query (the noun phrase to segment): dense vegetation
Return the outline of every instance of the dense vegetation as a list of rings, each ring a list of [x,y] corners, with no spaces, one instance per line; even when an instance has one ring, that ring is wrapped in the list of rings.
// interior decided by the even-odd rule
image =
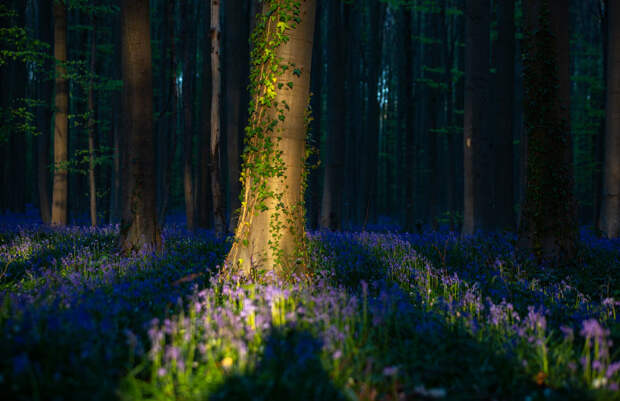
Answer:
[[[357,232],[345,233],[316,232],[310,234],[312,284],[304,276],[291,283],[250,281],[240,277],[224,277],[218,268],[229,245],[206,232],[190,233],[172,224],[164,229],[165,249],[161,255],[146,253],[124,258],[117,251],[118,227],[52,229],[32,224],[8,225],[0,230],[0,261],[3,268],[0,280],[1,390],[4,399],[215,399],[349,399],[372,400],[421,399],[618,399],[620,329],[618,325],[620,242],[598,239],[584,231],[576,268],[561,273],[539,266],[515,252],[512,235],[481,235],[460,239],[452,233],[405,234]]]

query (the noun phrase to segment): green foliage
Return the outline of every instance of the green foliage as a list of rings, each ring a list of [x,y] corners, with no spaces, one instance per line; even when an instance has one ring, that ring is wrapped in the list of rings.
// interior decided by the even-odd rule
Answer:
[[[21,26],[17,26],[16,20],[18,16],[16,11],[3,4],[0,7],[0,68],[8,68],[9,64],[25,64],[32,67],[35,72],[39,70],[48,57],[49,44],[45,43],[32,38],[31,33]],[[11,134],[36,134],[37,132],[34,122],[35,117],[33,107],[42,107],[43,103],[31,98],[14,98],[9,100],[9,104],[0,106],[0,120],[2,124],[0,128],[0,143],[7,141]],[[8,90],[9,82],[3,82],[3,90]]]

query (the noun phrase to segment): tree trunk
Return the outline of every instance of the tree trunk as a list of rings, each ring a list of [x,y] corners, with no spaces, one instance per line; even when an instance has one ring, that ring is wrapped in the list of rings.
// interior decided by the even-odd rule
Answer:
[[[576,218],[576,208],[573,192],[572,155],[572,143],[570,133],[570,108],[569,35],[567,27],[569,21],[568,2],[564,0],[533,0],[527,3],[524,12],[526,20],[526,47],[524,53],[524,86],[525,90],[524,109],[527,134],[526,188],[519,237],[519,247],[534,253],[539,260],[546,260],[556,263],[568,262],[575,256],[577,235]]]
[[[39,96],[46,106],[39,108],[37,113],[38,127],[40,135],[37,139],[37,178],[40,214],[44,224],[50,224],[51,220],[51,199],[49,191],[49,181],[50,173],[49,168],[50,136],[52,112],[51,104],[53,93],[53,85],[46,72],[41,72],[39,79]],[[54,30],[51,23],[52,13],[52,3],[47,1],[39,2],[39,16],[38,20],[39,28],[39,40],[45,43],[52,44]],[[49,61],[44,64],[45,71],[49,71],[52,65]]]
[[[511,230],[515,227],[514,200],[514,144],[514,101],[515,45],[514,0],[506,0],[497,3],[499,17],[498,26],[498,38],[496,54],[497,62],[495,92],[496,96],[495,101],[497,109],[497,125],[495,132],[497,145],[495,163],[495,208],[496,228]]]
[[[338,2],[330,2],[328,12],[328,24],[330,35],[330,39],[328,43],[328,62],[327,79],[328,101],[327,111],[328,121],[326,165],[323,184],[323,194],[321,212],[319,227],[335,230],[341,228],[343,207],[342,203],[344,182],[345,130],[346,103],[345,98],[345,70],[347,57],[345,44],[347,39],[342,17],[342,4]]]
[[[320,156],[319,152],[321,139],[322,128],[322,94],[324,77],[323,68],[324,63],[322,41],[322,18],[323,8],[321,3],[317,2],[316,10],[314,39],[312,57],[312,65],[311,88],[312,97],[310,103],[313,118],[310,124],[309,135],[309,142],[314,147],[316,152],[313,153],[308,161],[309,165],[317,165]],[[308,186],[306,212],[307,225],[313,229],[317,228],[319,224],[319,215],[321,208],[321,201],[320,180],[321,176],[319,168],[314,168],[309,171],[309,178]]]
[[[220,152],[221,134],[220,109],[221,87],[220,46],[221,33],[220,26],[220,4],[219,0],[211,0],[211,63],[212,85],[211,112],[211,131],[210,152],[212,196],[215,233],[219,236],[223,235],[225,230],[224,203],[222,186],[221,181],[221,157]]]
[[[210,33],[211,9],[209,4],[209,7],[204,7],[205,35],[203,42],[203,51],[202,92],[203,96],[202,101],[202,126],[200,138],[199,177],[198,199],[197,204],[198,222],[198,226],[202,228],[210,228],[211,224],[212,201],[211,192],[210,165],[211,112],[212,81],[211,70],[211,48]]]
[[[595,144],[593,152],[593,159],[597,167],[593,172],[593,225],[598,236],[602,234],[600,228],[600,222],[602,207],[603,177],[605,151],[604,147],[606,132],[606,115],[603,115],[595,139]],[[608,0],[603,0],[598,3],[599,16],[601,21],[599,26],[601,38],[601,45],[603,57],[603,90],[599,100],[599,104],[601,108],[606,107],[608,50]]]
[[[608,46],[606,116],[605,150],[603,180],[603,192],[599,228],[604,235],[609,238],[620,238],[620,4],[616,1],[608,1],[608,35],[607,42]]]
[[[440,192],[439,179],[440,175],[439,148],[439,136],[441,109],[441,92],[440,85],[442,77],[437,71],[441,66],[441,53],[439,32],[441,13],[433,12],[430,19],[429,33],[433,42],[427,46],[428,52],[428,61],[430,68],[424,73],[426,81],[427,79],[433,84],[427,89],[428,97],[428,116],[429,122],[426,132],[428,144],[429,164],[429,173],[426,180],[427,197],[429,201],[428,214],[426,221],[434,230],[438,229],[438,221],[440,210]]]
[[[158,221],[164,222],[168,207],[173,164],[176,152],[176,142],[178,107],[177,66],[175,24],[175,20],[176,0],[168,0],[166,4],[166,10],[167,42],[169,46],[168,67],[169,74],[166,78],[168,96],[166,108],[168,112],[166,129],[160,142],[165,148],[160,150],[163,161],[162,171],[159,184],[158,207]]]
[[[185,206],[187,227],[190,231],[194,229],[195,218],[194,191],[192,165],[193,135],[193,78],[195,71],[195,58],[194,31],[190,28],[196,24],[192,17],[194,13],[193,8],[188,0],[182,3],[182,15],[185,22],[183,30],[184,55],[183,56],[183,77],[182,90],[183,112],[184,131],[183,164],[183,181]]]
[[[90,54],[90,66],[91,80],[89,84],[88,95],[88,111],[89,115],[88,128],[88,140],[89,162],[88,177],[89,175],[89,207],[91,223],[92,227],[97,225],[97,209],[96,192],[95,169],[95,117],[94,94],[92,77],[95,73],[96,51],[96,25],[95,18],[92,16],[92,36]]]
[[[401,62],[399,85],[400,89],[399,100],[399,108],[402,114],[400,119],[403,121],[405,150],[404,155],[405,163],[404,182],[405,192],[404,229],[409,232],[413,231],[415,225],[414,202],[414,169],[415,163],[414,122],[413,85],[414,80],[413,75],[413,48],[412,11],[408,9],[403,11],[402,20],[402,30],[403,48],[400,54]]]
[[[367,123],[365,139],[365,150],[367,157],[364,179],[365,191],[367,198],[364,206],[364,226],[376,220],[377,196],[378,177],[379,129],[380,110],[378,96],[378,83],[381,64],[382,46],[382,32],[385,14],[385,5],[378,0],[369,0],[369,38],[367,76],[368,99],[366,113],[368,119]]]
[[[113,155],[110,182],[111,189],[110,198],[110,202],[109,223],[114,224],[119,223],[121,218],[121,202],[123,191],[122,186],[123,176],[125,176],[126,170],[122,170],[124,150],[121,148],[124,143],[121,137],[121,112],[122,94],[120,90],[113,94],[112,100],[112,124],[111,141],[113,149]],[[114,57],[120,58],[121,47],[120,30],[120,18],[114,18],[112,33],[112,42],[115,48]],[[113,79],[121,80],[121,70],[120,63],[113,63],[111,75]]]
[[[291,10],[282,9],[283,5],[290,3],[280,0],[272,0],[264,3],[262,17],[265,28],[260,45],[253,50],[253,69],[254,83],[265,82],[252,89],[251,114],[247,140],[257,149],[245,155],[243,176],[244,182],[242,207],[232,248],[227,257],[227,265],[240,269],[246,276],[257,270],[274,271],[281,275],[304,271],[307,251],[305,244],[303,195],[305,174],[305,145],[307,125],[307,115],[315,19],[316,4],[315,0],[303,0]],[[268,61],[266,66],[256,57],[265,53],[265,49],[272,50],[275,58]],[[277,26],[279,12],[289,17],[288,27]],[[278,32],[290,39],[280,44]],[[272,67],[282,72],[276,76]],[[284,63],[288,68],[284,69],[278,68]],[[277,44],[275,48],[269,43],[273,41]]]
[[[55,112],[54,135],[54,169],[51,225],[62,226],[67,225],[68,215],[68,171],[65,165],[68,160],[68,109],[69,105],[68,84],[66,75],[67,47],[67,16],[66,5],[61,2],[54,2],[54,55],[56,62],[55,75]]]
[[[123,199],[123,216],[121,226],[120,248],[125,253],[147,249],[161,249],[162,242],[160,230],[157,220],[155,166],[155,151],[153,133],[153,103],[149,5],[149,0],[123,0],[121,11],[123,98],[123,134],[127,139],[128,149],[128,170],[126,198]]]
[[[464,178],[465,182],[464,191],[464,216],[463,235],[471,235],[478,230],[490,228],[489,216],[492,210],[492,154],[491,143],[485,116],[488,111],[489,80],[490,0],[467,0],[466,5],[465,84],[464,127]]]
[[[249,24],[245,23],[246,19],[246,9],[244,5],[248,0],[228,0],[223,3],[225,20],[224,27],[224,50],[223,55],[224,75],[224,86],[226,95],[223,100],[223,106],[225,119],[224,126],[226,138],[228,195],[229,214],[228,231],[233,232],[236,225],[237,213],[240,206],[240,169],[241,161],[240,142],[244,126],[242,119],[244,105],[242,93],[247,78],[246,73],[247,68],[243,65],[248,63],[248,34]]]

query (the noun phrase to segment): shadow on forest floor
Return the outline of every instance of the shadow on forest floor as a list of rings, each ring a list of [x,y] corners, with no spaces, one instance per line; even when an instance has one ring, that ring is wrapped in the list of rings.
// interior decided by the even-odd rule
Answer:
[[[230,377],[216,389],[208,399],[210,401],[280,401],[299,400],[332,401],[345,400],[343,393],[335,386],[322,364],[320,357],[322,347],[322,343],[309,332],[293,329],[274,329],[266,341],[264,350],[255,369],[244,375],[234,375]]]

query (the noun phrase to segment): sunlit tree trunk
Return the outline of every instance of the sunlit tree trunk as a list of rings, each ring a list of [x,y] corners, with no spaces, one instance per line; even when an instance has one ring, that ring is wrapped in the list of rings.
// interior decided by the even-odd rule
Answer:
[[[55,75],[55,111],[54,134],[54,169],[51,225],[63,226],[67,224],[68,214],[68,172],[65,165],[68,159],[68,84],[66,76],[67,46],[67,17],[66,6],[62,1],[54,2],[54,55],[56,62]]]
[[[467,0],[466,7],[465,83],[464,136],[464,216],[463,235],[471,235],[477,230],[489,228],[488,217],[492,209],[492,172],[490,140],[485,114],[488,110],[489,81],[490,15],[490,0]]]
[[[608,47],[606,117],[605,150],[603,180],[603,193],[599,229],[608,238],[620,238],[620,3],[609,0],[607,14],[608,37],[607,42]]]
[[[89,114],[88,129],[88,140],[89,162],[88,176],[89,178],[89,207],[91,223],[92,227],[97,225],[97,210],[96,191],[95,168],[95,115],[94,94],[92,78],[91,76],[88,92],[88,110]],[[90,54],[90,72],[93,76],[95,74],[96,48],[96,24],[93,16],[92,27],[93,31],[92,36]]]
[[[161,234],[157,220],[155,166],[155,151],[153,133],[153,103],[149,5],[149,0],[123,0],[121,10],[123,101],[123,133],[127,140],[128,171],[126,196],[123,200],[120,245],[122,252],[129,252],[144,249],[159,249],[161,245]]]
[[[221,71],[220,48],[221,37],[220,18],[220,0],[211,0],[211,63],[212,85],[211,112],[211,134],[210,151],[211,173],[212,201],[214,220],[214,226],[216,235],[223,235],[225,228],[224,203],[221,173],[221,156],[220,152],[221,140],[220,102],[221,100]]]
[[[569,42],[569,9],[567,0],[532,0],[525,3],[524,13],[526,21],[524,59],[524,87],[525,91],[524,108],[527,137],[525,196],[519,230],[519,247],[535,254],[537,258],[559,263],[571,261],[575,254],[577,234],[576,221],[576,206],[573,193],[572,146],[570,131],[570,105]]]
[[[307,119],[316,5],[315,0],[300,0],[299,22],[283,31],[289,40],[274,49],[276,57],[282,59],[282,63],[295,66],[283,72],[274,85],[273,102],[280,107],[272,107],[258,102],[250,118],[250,126],[257,121],[277,121],[276,129],[265,132],[266,139],[275,144],[273,153],[282,162],[283,170],[282,175],[263,176],[260,172],[248,170],[248,155],[244,161],[244,183],[242,208],[232,248],[227,257],[227,264],[238,268],[247,275],[256,269],[280,273],[301,272],[305,267],[305,243],[303,197],[303,184]],[[272,36],[277,28],[275,18],[269,14],[272,7],[280,7],[284,1],[272,0],[264,3],[263,13],[270,22],[266,29],[267,35]],[[267,196],[262,203],[253,190],[253,177],[263,177],[266,192],[276,196]],[[260,69],[260,61],[252,65],[259,81],[268,73]],[[262,38],[269,44],[270,38]]]

